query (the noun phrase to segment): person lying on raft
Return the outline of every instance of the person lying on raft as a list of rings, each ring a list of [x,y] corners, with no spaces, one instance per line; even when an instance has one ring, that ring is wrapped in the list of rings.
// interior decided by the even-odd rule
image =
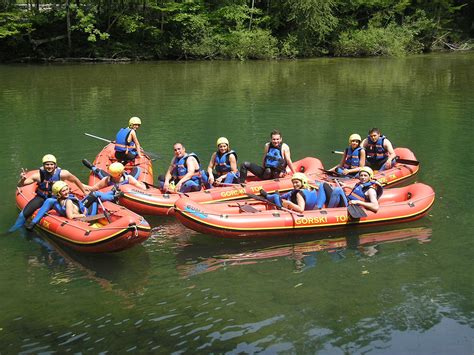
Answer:
[[[395,165],[396,161],[396,153],[395,153],[391,142],[384,136],[383,136],[378,128],[373,128],[368,132],[368,136],[362,142],[362,147],[366,150],[366,154],[367,158],[366,165],[370,167],[375,170],[383,171],[384,170],[389,169]]]
[[[207,171],[208,181],[207,188],[211,188],[214,183],[223,183],[230,184],[239,182],[238,178],[240,175],[237,166],[237,155],[235,151],[231,150],[228,139],[224,137],[220,137],[217,141],[217,151],[212,154]]]
[[[294,173],[291,178],[294,189],[282,195],[277,193],[273,194],[268,194],[265,190],[260,190],[260,194],[271,202],[280,207],[284,207],[300,213],[306,210],[321,209],[326,201],[326,197],[324,189],[320,188],[319,191],[311,188],[308,184],[308,177],[303,173]]]
[[[56,181],[52,187],[52,194],[56,196],[56,197],[47,198],[32,221],[26,223],[25,226],[28,230],[32,230],[37,223],[52,209],[56,210],[58,214],[69,219],[74,219],[94,215],[96,215],[98,210],[97,201],[97,197],[92,193],[87,196],[83,200],[79,200],[74,194],[70,194],[70,190],[68,184],[62,181]]]
[[[202,178],[204,174],[202,173],[199,159],[195,153],[187,154],[184,146],[180,143],[174,143],[174,156],[166,173],[165,176],[159,176],[158,179],[160,187],[165,192],[169,191],[185,193],[195,191],[200,191],[202,187]]]
[[[352,189],[347,196],[342,188],[349,188],[341,184],[341,187],[335,187],[334,189],[327,183],[322,184],[326,194],[327,206],[328,208],[349,206],[349,204],[354,205],[359,205],[373,212],[377,212],[379,208],[379,204],[378,199],[383,195],[383,187],[375,180],[373,180],[374,175],[373,170],[369,167],[362,167],[359,172],[359,181]]]
[[[266,143],[264,148],[263,167],[247,161],[240,165],[240,175],[239,182],[241,183],[245,182],[247,175],[247,171],[251,171],[254,175],[263,180],[282,177],[286,174],[286,167],[288,166],[293,174],[296,172],[291,159],[290,149],[288,145],[282,142],[282,136],[279,130],[273,130],[271,133],[271,141]]]
[[[20,213],[14,225],[8,230],[12,232],[23,226],[27,219],[32,216],[35,211],[40,208],[46,199],[52,196],[52,185],[57,181],[67,181],[73,183],[86,195],[89,189],[87,185],[83,185],[81,181],[74,175],[68,171],[57,166],[57,160],[55,156],[51,154],[45,154],[42,159],[42,165],[37,172],[28,177],[27,177],[26,172],[23,168],[17,186],[21,187],[35,183],[38,184],[35,197],[29,201]]]
[[[341,175],[346,175],[355,176],[364,165],[365,167],[366,155],[365,150],[362,148],[361,143],[362,140],[360,135],[355,133],[349,136],[349,146],[345,149],[344,154],[339,164],[328,170],[334,171]]]
[[[90,191],[97,191],[103,188],[110,186],[114,186],[116,191],[119,191],[121,185],[130,184],[134,186],[144,190],[147,188],[145,184],[139,181],[135,178],[129,174],[125,173],[123,164],[118,162],[113,162],[108,168],[108,174],[99,181],[94,186],[90,187]],[[109,201],[114,201],[117,196],[110,195],[109,193],[105,193],[100,196],[102,200]]]
[[[142,156],[140,143],[139,143],[136,132],[141,125],[141,119],[138,117],[131,117],[129,120],[128,127],[121,128],[116,135],[115,144],[115,155],[116,159],[124,164],[130,161],[134,161],[137,156],[140,157]]]

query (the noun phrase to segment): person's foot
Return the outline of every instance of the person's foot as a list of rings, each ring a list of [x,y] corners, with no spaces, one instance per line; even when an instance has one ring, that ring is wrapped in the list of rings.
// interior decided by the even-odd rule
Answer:
[[[83,165],[87,167],[88,169],[93,170],[94,167],[92,163],[86,159],[83,159],[82,161]]]
[[[26,222],[24,226],[25,226],[25,227],[28,231],[32,231],[34,229],[35,225],[36,224],[31,222],[31,221],[27,221],[29,222]]]
[[[265,198],[267,198],[268,194],[268,192],[263,189],[262,189],[259,191],[261,196]]]

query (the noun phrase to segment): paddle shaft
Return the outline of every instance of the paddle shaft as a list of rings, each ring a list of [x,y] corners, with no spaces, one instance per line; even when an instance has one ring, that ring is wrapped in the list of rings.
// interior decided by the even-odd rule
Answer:
[[[116,142],[98,136],[87,133],[83,133],[87,136],[106,142],[110,143],[114,143]],[[146,151],[142,149],[143,153],[151,158],[156,159],[160,159],[160,157],[158,154]]]
[[[104,214],[108,222],[111,223],[110,214],[110,212],[106,209],[101,200],[98,196],[97,199],[99,203],[102,208]]]
[[[270,205],[274,206],[278,209],[298,216],[300,217],[304,215],[301,214],[284,207],[281,207],[274,203],[261,196],[249,193],[246,193],[246,195],[257,200],[264,202]]]

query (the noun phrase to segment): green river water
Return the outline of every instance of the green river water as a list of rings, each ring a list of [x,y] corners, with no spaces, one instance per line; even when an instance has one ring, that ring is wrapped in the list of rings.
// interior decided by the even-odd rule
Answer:
[[[470,146],[474,115],[474,53],[418,56],[399,59],[324,59],[271,62],[215,62],[60,65],[20,65],[0,66],[0,117],[5,144],[0,159],[3,173],[0,206],[0,229],[5,232],[17,217],[14,195],[21,168],[37,168],[44,153],[54,153],[62,166],[86,181],[88,171],[81,164],[82,157],[92,160],[104,144],[83,135],[87,132],[112,139],[118,129],[126,124],[130,116],[140,116],[143,123],[137,134],[145,150],[157,152],[164,158],[154,162],[155,177],[164,172],[172,156],[172,143],[181,141],[207,164],[218,136],[227,136],[242,160],[259,161],[271,129],[280,128],[295,160],[308,156],[318,156],[328,168],[341,158],[330,153],[335,149],[342,150],[353,131],[365,135],[370,127],[379,127],[395,146],[411,148],[422,164],[416,180],[433,186],[437,194],[435,204],[427,216],[416,222],[381,227],[333,232],[310,237],[257,240],[224,240],[190,231],[170,217],[146,217],[155,228],[152,237],[140,246],[112,255],[82,255],[62,248],[44,236],[22,230],[0,236],[0,353],[224,353],[277,353],[472,354],[474,350],[474,298],[472,197],[473,155]],[[370,245],[364,242],[374,236],[388,241]]]

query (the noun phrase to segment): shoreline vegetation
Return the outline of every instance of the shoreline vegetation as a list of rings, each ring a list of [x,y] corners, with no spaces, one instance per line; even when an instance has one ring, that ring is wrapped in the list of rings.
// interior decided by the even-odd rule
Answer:
[[[0,62],[124,62],[145,60],[286,59],[335,56],[340,57],[401,56],[438,51],[465,51],[474,49],[474,4],[466,0],[294,0],[50,0],[0,0]]]

